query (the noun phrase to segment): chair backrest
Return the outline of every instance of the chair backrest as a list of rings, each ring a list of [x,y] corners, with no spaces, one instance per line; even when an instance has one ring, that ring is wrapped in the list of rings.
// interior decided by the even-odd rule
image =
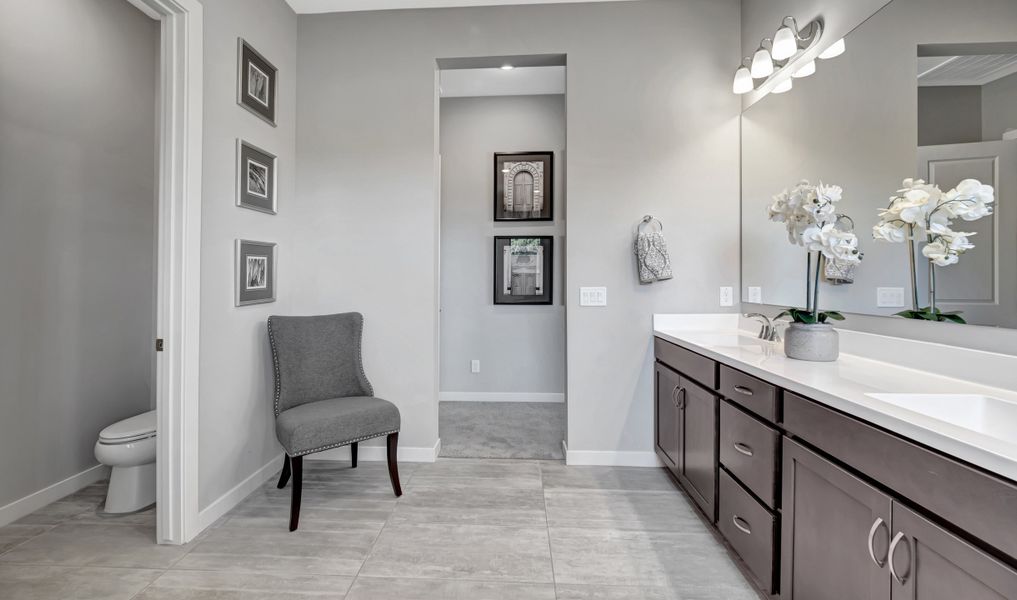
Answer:
[[[271,316],[268,320],[268,332],[272,350],[275,385],[274,411],[276,415],[283,411],[305,403],[335,398],[358,396],[373,396],[373,389],[364,372],[361,354],[363,315],[352,312],[331,315],[294,317],[286,316]]]

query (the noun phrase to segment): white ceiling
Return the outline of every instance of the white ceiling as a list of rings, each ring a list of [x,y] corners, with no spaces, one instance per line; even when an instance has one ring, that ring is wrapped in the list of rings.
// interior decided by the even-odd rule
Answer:
[[[618,0],[286,0],[296,13],[318,13],[402,9],[457,7],[541,4],[584,2],[616,1]]]
[[[919,86],[980,86],[1017,72],[1017,54],[997,54],[991,55],[943,56],[918,57],[918,76]]]
[[[490,96],[565,94],[565,66],[548,66],[544,67],[518,67],[511,70],[496,68],[456,69],[440,71],[440,96],[445,97],[465,97]]]

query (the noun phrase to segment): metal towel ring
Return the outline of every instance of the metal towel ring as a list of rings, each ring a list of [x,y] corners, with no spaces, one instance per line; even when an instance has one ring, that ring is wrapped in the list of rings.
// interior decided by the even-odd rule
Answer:
[[[659,229],[659,231],[663,231],[663,226],[660,220],[650,215],[645,215],[642,219],[641,223],[639,224],[638,228],[641,232],[643,227],[649,224],[656,223]]]

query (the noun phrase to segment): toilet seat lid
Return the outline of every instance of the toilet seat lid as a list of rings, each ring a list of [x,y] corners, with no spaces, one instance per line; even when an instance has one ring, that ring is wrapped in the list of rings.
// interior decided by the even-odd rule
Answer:
[[[115,423],[102,430],[99,436],[100,441],[123,442],[146,438],[155,435],[156,429],[156,411],[153,410]]]

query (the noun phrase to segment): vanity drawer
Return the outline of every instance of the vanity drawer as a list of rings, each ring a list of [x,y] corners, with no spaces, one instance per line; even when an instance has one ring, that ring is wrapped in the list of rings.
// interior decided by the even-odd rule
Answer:
[[[728,401],[722,401],[720,409],[720,462],[729,471],[746,487],[764,502],[769,508],[776,508],[777,491],[778,450],[780,442],[780,433],[746,413]]]
[[[774,588],[774,544],[777,522],[775,516],[748,493],[729,475],[721,469],[719,485],[719,515],[718,526],[722,534],[744,563],[755,579],[759,587],[767,593],[772,593]]]
[[[778,419],[778,387],[724,365],[720,365],[719,374],[719,389],[725,397],[741,406],[771,422],[776,423]]]
[[[655,337],[654,346],[656,359],[664,364],[704,386],[712,390],[717,389],[717,362],[677,345]]]

